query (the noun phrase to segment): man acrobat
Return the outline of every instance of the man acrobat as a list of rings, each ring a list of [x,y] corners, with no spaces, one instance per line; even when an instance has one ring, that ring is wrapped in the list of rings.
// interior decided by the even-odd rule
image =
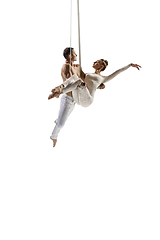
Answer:
[[[73,98],[72,91],[67,91],[67,93],[64,93],[61,98],[60,108],[58,117],[56,121],[55,122],[55,126],[50,137],[50,138],[53,142],[53,147],[55,147],[57,142],[57,138],[60,131],[64,125],[68,117],[71,113],[73,110],[75,106],[75,102]],[[74,49],[75,48],[67,48],[65,49],[64,50],[63,55],[66,60],[65,64],[63,65],[61,70],[61,74],[63,81],[64,82],[72,76],[75,75],[84,81],[85,77],[85,73],[81,70],[80,71],[80,67],[78,64],[74,64],[75,61],[77,61],[77,55]],[[106,85],[102,84],[99,87],[99,89],[104,89]],[[59,96],[59,94],[56,95],[56,93],[54,93],[54,97],[60,97]],[[71,53],[71,57],[70,55]]]

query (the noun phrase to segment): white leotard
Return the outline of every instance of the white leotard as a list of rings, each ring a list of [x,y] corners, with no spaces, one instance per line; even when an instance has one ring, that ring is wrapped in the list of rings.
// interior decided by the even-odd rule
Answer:
[[[84,80],[86,87],[84,88],[79,88],[80,81],[83,82],[82,80],[81,80],[75,75],[68,79],[63,83],[65,87],[63,90],[64,93],[66,93],[70,91],[72,91],[73,97],[75,102],[80,105],[84,107],[87,107],[92,104],[93,100],[94,100],[94,96],[97,89],[100,84],[105,83],[110,80],[112,79],[120,73],[128,69],[131,65],[131,64],[128,65],[118,70],[111,74],[111,75],[104,77],[100,75],[94,73],[90,74],[86,74],[85,80]]]

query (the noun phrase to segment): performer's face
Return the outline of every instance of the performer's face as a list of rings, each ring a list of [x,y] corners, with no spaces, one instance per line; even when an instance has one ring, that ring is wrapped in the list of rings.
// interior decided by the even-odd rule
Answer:
[[[102,61],[103,60],[98,60],[93,63],[93,68],[97,70],[99,70],[104,67]]]
[[[71,57],[72,61],[77,61],[77,55],[74,49],[72,51],[72,59]]]

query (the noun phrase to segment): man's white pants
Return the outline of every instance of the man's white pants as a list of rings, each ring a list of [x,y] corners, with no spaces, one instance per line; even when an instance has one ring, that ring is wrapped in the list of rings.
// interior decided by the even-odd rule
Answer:
[[[72,97],[69,96],[65,94],[63,94],[61,98],[60,107],[58,118],[56,121],[56,124],[51,136],[52,139],[57,139],[59,133],[61,129],[64,125],[68,117],[71,113],[73,110],[75,106],[75,102]]]

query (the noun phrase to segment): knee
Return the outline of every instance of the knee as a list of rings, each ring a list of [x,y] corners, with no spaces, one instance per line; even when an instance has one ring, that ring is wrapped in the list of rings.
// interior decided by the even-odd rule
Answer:
[[[65,121],[61,121],[57,123],[56,122],[57,127],[61,129],[62,128],[64,127],[65,123]]]

